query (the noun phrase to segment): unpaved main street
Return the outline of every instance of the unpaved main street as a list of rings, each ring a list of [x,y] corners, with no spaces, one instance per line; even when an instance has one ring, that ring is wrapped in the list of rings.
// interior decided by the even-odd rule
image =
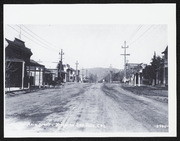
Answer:
[[[136,95],[130,92],[126,91],[121,88],[120,84],[102,84],[98,83],[94,84],[82,83],[66,83],[65,85],[59,88],[47,89],[36,92],[24,94],[13,96],[5,96],[5,132],[19,132],[24,131],[36,133],[34,132],[74,132],[168,132],[168,104],[161,102],[145,97]]]

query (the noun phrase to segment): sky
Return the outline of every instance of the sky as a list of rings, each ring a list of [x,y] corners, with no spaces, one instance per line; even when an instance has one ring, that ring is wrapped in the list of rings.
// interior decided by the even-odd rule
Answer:
[[[123,69],[124,63],[124,56],[120,55],[124,53],[123,45],[124,47],[124,41],[126,41],[127,49],[127,53],[131,55],[127,57],[128,63],[142,63],[149,64],[155,51],[157,55],[162,56],[162,53],[165,49],[168,44],[167,29],[167,25],[163,24],[104,24],[48,24],[44,25],[20,24],[5,24],[5,38],[10,40],[14,40],[14,38],[21,38],[25,43],[26,47],[30,48],[33,54],[30,58],[44,65],[48,68],[55,68],[60,58],[59,53],[62,48],[64,53],[63,58],[63,63],[68,64],[74,68],[77,60],[79,63],[78,69],[84,68],[103,67],[107,68],[111,66],[118,69]]]

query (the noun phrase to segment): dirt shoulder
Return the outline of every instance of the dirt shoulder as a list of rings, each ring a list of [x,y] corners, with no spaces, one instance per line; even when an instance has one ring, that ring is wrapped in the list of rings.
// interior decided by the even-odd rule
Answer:
[[[168,104],[164,102],[157,101],[153,99],[147,97],[143,95],[138,95],[131,92],[123,89],[120,84],[105,84],[102,89],[106,94],[108,96],[114,100],[114,102],[118,103],[120,108],[127,112],[128,114],[132,116],[134,120],[132,120],[133,122],[136,121],[137,121],[150,132],[167,132],[168,130]],[[135,129],[136,129],[137,125],[136,127],[133,123],[129,126],[132,127]],[[162,125],[162,126],[166,128],[160,128],[158,127]],[[123,116],[126,117],[127,119],[127,116]],[[130,121],[128,122],[131,122],[131,119]]]
[[[143,96],[154,99],[155,100],[162,102],[168,103],[168,89],[164,87],[160,87],[146,86],[132,86],[123,84],[121,87],[125,90],[132,92],[134,94]]]

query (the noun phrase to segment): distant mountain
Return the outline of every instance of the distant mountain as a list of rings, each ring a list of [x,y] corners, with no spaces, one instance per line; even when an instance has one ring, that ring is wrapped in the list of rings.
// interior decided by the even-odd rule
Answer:
[[[99,67],[95,68],[88,68],[84,70],[87,70],[87,74],[89,77],[90,74],[97,75],[98,79],[98,81],[103,79],[105,77],[110,73],[110,68],[104,68]],[[111,68],[111,70],[115,73],[119,72],[120,70],[115,68]]]

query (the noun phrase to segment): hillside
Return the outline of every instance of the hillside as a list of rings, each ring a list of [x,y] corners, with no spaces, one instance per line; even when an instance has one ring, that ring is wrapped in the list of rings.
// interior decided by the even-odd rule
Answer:
[[[107,76],[110,72],[110,69],[108,68],[103,68],[100,67],[96,68],[87,68],[87,75],[89,76],[91,74],[99,76],[98,77],[98,81],[102,79]],[[113,68],[111,69],[114,73],[119,72],[119,69]]]

